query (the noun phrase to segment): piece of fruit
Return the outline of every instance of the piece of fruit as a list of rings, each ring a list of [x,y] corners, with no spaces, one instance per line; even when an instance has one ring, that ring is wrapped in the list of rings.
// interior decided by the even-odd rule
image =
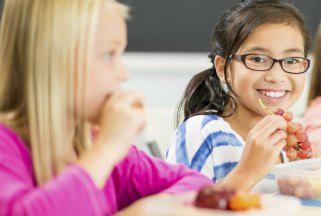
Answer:
[[[234,190],[222,189],[217,189],[213,186],[207,186],[200,190],[196,198],[195,205],[196,207],[207,208],[215,209],[228,210],[228,202],[231,196],[236,194]]]
[[[307,141],[300,143],[300,148],[303,150],[307,150],[311,149],[311,144],[307,139]]]
[[[292,122],[288,122],[288,124],[287,129],[286,129],[288,133],[293,134],[299,131],[300,129],[300,125],[298,123]]]
[[[301,159],[307,159],[309,155],[309,151],[307,150],[302,150],[302,149],[298,151],[297,156]]]
[[[289,134],[286,139],[287,145],[289,147],[293,147],[297,145],[298,144],[298,140],[296,136],[297,135],[291,134]]]
[[[235,195],[230,198],[229,203],[229,209],[233,210],[242,211],[247,210],[253,208],[260,208],[261,206],[261,198],[259,195],[251,194],[242,195]]]
[[[293,113],[292,112],[288,112],[288,111],[284,113],[283,116],[285,120],[289,121],[289,122],[293,120]]]
[[[276,108],[274,111],[275,114],[281,116],[283,116],[284,112],[284,110],[280,108]]]
[[[286,154],[287,158],[291,161],[296,160],[298,152],[297,154],[297,151],[292,148],[290,149],[286,152]]]
[[[297,137],[299,142],[304,142],[308,140],[308,138],[307,134],[303,131],[300,131],[296,132],[296,137]]]

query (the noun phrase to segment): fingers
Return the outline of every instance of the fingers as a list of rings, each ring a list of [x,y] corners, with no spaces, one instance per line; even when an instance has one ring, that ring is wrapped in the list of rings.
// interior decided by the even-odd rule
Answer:
[[[286,143],[287,133],[283,130],[278,129],[278,130],[273,133],[270,137],[270,142],[274,144],[274,145],[278,145],[276,144],[282,141],[284,141],[285,145]]]
[[[283,117],[275,115],[268,115],[270,116],[266,116],[260,123],[264,124],[264,126],[260,129],[259,133],[261,134],[265,134],[268,136],[269,136],[278,130],[283,130],[285,131],[287,127],[287,122]]]
[[[274,143],[275,150],[278,152],[276,153],[280,153],[286,145],[286,141],[283,139],[279,140],[275,145]]]

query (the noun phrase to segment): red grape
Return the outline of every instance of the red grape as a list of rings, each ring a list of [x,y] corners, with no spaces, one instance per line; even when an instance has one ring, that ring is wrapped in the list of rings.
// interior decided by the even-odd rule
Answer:
[[[298,131],[297,133],[296,131],[296,136],[299,142],[304,142],[308,140],[308,138],[307,134],[303,131]]]
[[[283,116],[284,112],[284,110],[280,108],[276,108],[274,112],[275,114],[276,115]]]
[[[300,127],[301,126],[297,123],[293,122],[288,122],[287,131],[288,132],[292,134],[293,134],[299,131]]]
[[[300,146],[302,150],[309,150],[311,148],[311,144],[307,139],[306,141],[301,143]]]
[[[296,160],[297,158],[297,151],[292,148],[290,149],[286,152],[286,157],[287,155],[288,159],[292,161],[292,160]]]
[[[288,111],[283,114],[284,119],[290,122],[291,120],[292,122],[293,117],[293,113],[292,112],[288,112]]]
[[[309,152],[305,150],[301,150],[299,151],[298,151],[297,155],[300,159],[304,159],[308,158],[309,154]]]
[[[293,134],[289,134],[286,139],[287,145],[288,147],[292,147],[296,145],[297,145],[298,141],[297,137]]]

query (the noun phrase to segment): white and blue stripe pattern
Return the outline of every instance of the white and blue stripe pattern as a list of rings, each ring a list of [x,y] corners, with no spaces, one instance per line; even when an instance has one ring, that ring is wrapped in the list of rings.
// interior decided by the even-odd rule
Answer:
[[[223,118],[212,115],[199,115],[190,118],[181,124],[172,138],[166,156],[167,161],[174,163],[182,163],[190,168],[198,171],[211,178],[214,182],[223,179],[237,164],[241,157],[245,144],[243,140],[230,126]]]

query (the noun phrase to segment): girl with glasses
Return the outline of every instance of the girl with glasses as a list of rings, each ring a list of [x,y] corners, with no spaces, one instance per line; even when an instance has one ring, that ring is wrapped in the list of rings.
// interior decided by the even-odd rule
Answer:
[[[305,73],[309,68],[310,60],[306,58],[308,54],[310,39],[305,19],[297,9],[291,4],[281,0],[246,0],[239,3],[224,13],[215,28],[212,40],[212,49],[209,56],[212,67],[194,76],[187,86],[177,111],[177,120],[182,114],[184,119],[177,129],[171,141],[167,154],[167,161],[183,164],[202,173],[222,185],[229,184],[244,191],[257,190],[263,192],[273,191],[271,176],[267,175],[270,169],[277,163],[282,163],[282,151],[286,144],[286,131],[287,123],[282,117],[274,115],[268,115],[258,102],[259,98],[267,107],[289,109],[299,98],[303,90]],[[260,179],[264,179],[254,189],[253,188]]]

